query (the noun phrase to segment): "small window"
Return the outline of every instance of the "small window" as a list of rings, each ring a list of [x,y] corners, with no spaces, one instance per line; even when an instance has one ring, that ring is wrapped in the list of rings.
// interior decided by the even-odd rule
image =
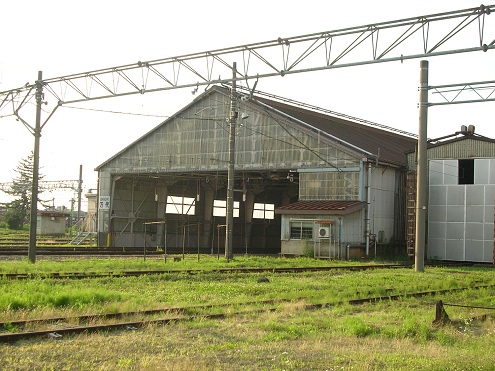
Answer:
[[[258,219],[274,219],[274,204],[254,203],[253,218]]]
[[[461,159],[459,160],[458,161],[458,184],[474,184],[474,159]]]
[[[293,239],[312,239],[313,237],[313,223],[311,222],[299,221],[291,221],[290,224],[290,238]]]
[[[213,216],[220,217],[226,217],[227,209],[227,201],[223,200],[214,200],[213,207]],[[235,218],[239,217],[239,203],[238,201],[234,201],[233,216]]]
[[[167,198],[166,213],[171,214],[191,215],[195,215],[195,198],[175,196],[168,196]]]

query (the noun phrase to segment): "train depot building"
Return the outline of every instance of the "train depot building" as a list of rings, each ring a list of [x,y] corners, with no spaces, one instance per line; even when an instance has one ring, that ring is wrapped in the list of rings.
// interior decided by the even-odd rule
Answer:
[[[406,239],[410,242],[412,195],[410,184],[415,172],[414,152],[417,141],[413,135],[305,104],[269,95],[237,92],[238,117],[235,129],[234,166],[233,253],[298,255],[307,254],[322,258],[341,259],[374,255],[379,247],[401,246],[393,252],[403,257],[411,250],[406,250]],[[98,242],[100,246],[155,246],[166,251],[179,250],[209,254],[224,254],[229,150],[230,90],[224,87],[213,86],[171,117],[97,167],[99,181],[98,198]],[[484,218],[486,231],[491,220],[491,242],[493,251],[493,200],[490,218]],[[441,246],[431,249],[438,258],[450,259],[451,255],[441,253]],[[436,238],[440,232],[436,223],[434,229],[428,237]],[[484,252],[473,257],[491,260]],[[484,138],[484,143],[492,148],[494,141]],[[495,171],[492,179],[486,179],[495,184]]]
[[[413,137],[374,126],[309,106],[270,97],[238,94],[239,114],[235,138],[233,253],[266,253],[303,254],[309,247],[318,255],[335,258],[346,258],[351,248],[359,247],[369,254],[371,238],[385,244],[405,240],[405,212],[406,150],[414,149],[416,141]],[[227,175],[229,152],[228,118],[230,113],[230,90],[220,87],[212,87],[174,115],[97,167],[99,182],[98,228],[100,245],[125,246],[149,246],[177,248],[208,253],[223,251],[225,242]]]

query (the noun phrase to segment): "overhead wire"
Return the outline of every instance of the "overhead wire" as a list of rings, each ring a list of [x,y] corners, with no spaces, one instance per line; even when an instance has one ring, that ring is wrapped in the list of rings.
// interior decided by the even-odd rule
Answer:
[[[74,109],[84,110],[91,111],[108,113],[117,114],[127,115],[138,116],[150,117],[163,118],[169,118],[172,116],[165,115],[147,114],[128,112],[116,111],[110,110],[106,110],[90,108],[77,107],[73,106],[62,105],[61,107],[65,108]]]

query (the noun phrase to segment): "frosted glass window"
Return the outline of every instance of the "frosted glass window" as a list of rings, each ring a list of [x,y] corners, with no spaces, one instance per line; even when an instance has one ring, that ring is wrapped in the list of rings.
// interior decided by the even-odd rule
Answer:
[[[464,223],[448,223],[446,226],[446,234],[447,238],[451,239],[462,240],[465,238],[464,227]]]
[[[428,258],[433,259],[445,259],[445,239],[441,239],[429,238],[428,243],[427,252]]]
[[[213,207],[213,216],[222,217],[226,217],[227,209],[227,204],[226,200],[214,200]],[[238,201],[234,201],[233,217],[239,217],[239,203]]]
[[[429,191],[429,204],[432,205],[447,205],[446,197],[447,191],[447,187],[445,186],[433,186],[435,187],[430,186]]]
[[[464,206],[448,206],[447,209],[447,222],[464,222],[464,215],[465,211]]]
[[[483,243],[484,249],[484,261],[489,261],[493,262],[494,257],[493,254],[493,241],[484,241],[484,245]]]
[[[450,205],[464,205],[465,203],[465,186],[449,186],[447,189],[447,204]]]
[[[253,216],[253,218],[260,219],[274,219],[274,204],[254,203]]]
[[[489,183],[490,167],[490,160],[488,159],[476,159],[474,163],[474,184],[487,184]]]
[[[195,215],[195,198],[175,196],[168,196],[167,198],[166,213],[170,214],[191,215]]]
[[[428,212],[428,217],[430,222],[445,222],[446,220],[446,206],[430,206]]]
[[[471,186],[466,186],[466,203],[468,206],[471,205],[483,205],[484,203],[484,186],[479,186],[473,185]]]
[[[446,243],[446,254],[445,259],[450,260],[464,260],[464,241],[458,240],[447,240]]]
[[[444,184],[455,185],[453,184],[458,184],[458,164],[457,160],[445,160],[444,162],[443,160],[444,166],[443,170],[444,176]]]
[[[470,240],[483,240],[484,232],[483,228],[483,224],[479,223],[466,223],[466,243]]]
[[[485,194],[484,201],[484,205],[495,205],[495,185],[486,185],[485,188],[484,192]]]
[[[483,242],[481,241],[466,241],[465,254],[465,260],[470,261],[482,261],[483,259],[484,251],[483,246]]]
[[[467,206],[466,209],[466,220],[470,222],[481,223],[483,223],[484,213],[484,208],[481,206]]]
[[[443,179],[444,175],[443,170],[443,161],[433,161],[433,160],[429,162],[429,184],[432,185],[439,185],[443,184]]]
[[[491,159],[489,161],[489,184],[495,184],[495,160]]]
[[[493,221],[492,223],[486,224],[484,224],[484,232],[483,239],[491,241],[492,246],[493,248],[494,232],[494,228]]]
[[[429,226],[428,233],[428,237],[429,239],[434,238],[444,239],[446,236],[446,224],[444,223],[430,223]]]

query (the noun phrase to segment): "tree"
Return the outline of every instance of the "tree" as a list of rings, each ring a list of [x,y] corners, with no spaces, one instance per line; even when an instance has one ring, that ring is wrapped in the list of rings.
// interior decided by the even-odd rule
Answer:
[[[8,210],[14,214],[21,217],[21,221],[20,228],[22,228],[25,221],[29,221],[31,207],[32,191],[33,177],[34,155],[32,151],[28,157],[20,160],[17,166],[14,170],[18,176],[14,178],[10,187],[6,192],[8,194],[16,197],[16,199],[9,203],[5,204]],[[38,189],[38,194],[42,194],[42,189]],[[39,181],[44,177],[39,174]]]
[[[20,212],[14,209],[11,209],[5,213],[3,217],[4,222],[6,223],[9,229],[18,230],[22,229],[23,223],[23,217]]]

